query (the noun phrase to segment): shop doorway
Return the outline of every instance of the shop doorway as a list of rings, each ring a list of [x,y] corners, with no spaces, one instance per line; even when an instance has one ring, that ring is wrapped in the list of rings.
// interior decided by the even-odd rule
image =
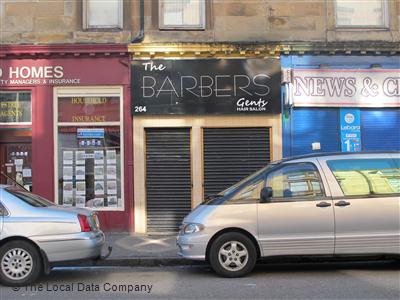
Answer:
[[[9,177],[13,179],[26,188],[31,191],[32,189],[32,145],[30,139],[26,139],[18,143],[12,142],[0,142],[0,170]],[[15,184],[5,176],[1,175],[0,178],[0,184]]]
[[[204,172],[204,180],[203,184],[204,190],[204,196],[218,193],[266,165],[271,159],[271,150],[270,127],[253,127],[251,128],[203,128],[203,150]]]
[[[192,187],[191,176],[190,128],[145,128],[146,138],[146,197],[147,219],[147,233],[165,233],[177,231],[183,219],[191,210]]]

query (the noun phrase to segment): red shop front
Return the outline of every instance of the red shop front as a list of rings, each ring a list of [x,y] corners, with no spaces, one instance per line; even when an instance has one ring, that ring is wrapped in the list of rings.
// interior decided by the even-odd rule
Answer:
[[[133,229],[133,199],[132,133],[130,109],[130,63],[126,45],[59,45],[57,46],[1,46],[0,55],[0,169],[8,176],[0,175],[0,183],[10,183],[10,177],[34,192],[62,205],[89,208],[99,212],[102,228],[107,231],[129,231]]]

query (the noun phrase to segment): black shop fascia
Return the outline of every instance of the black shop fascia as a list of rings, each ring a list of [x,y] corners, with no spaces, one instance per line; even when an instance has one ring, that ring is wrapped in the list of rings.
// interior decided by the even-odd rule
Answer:
[[[137,115],[238,115],[261,114],[276,114],[281,112],[280,97],[280,85],[281,81],[280,62],[277,58],[250,59],[204,59],[166,60],[162,59],[148,60],[137,60],[132,62],[132,114]]]

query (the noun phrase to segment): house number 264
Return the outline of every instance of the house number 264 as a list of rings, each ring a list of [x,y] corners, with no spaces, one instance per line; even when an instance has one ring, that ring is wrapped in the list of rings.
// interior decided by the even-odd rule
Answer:
[[[136,106],[135,105],[134,110],[136,113],[139,112],[145,112],[147,111],[146,106]]]

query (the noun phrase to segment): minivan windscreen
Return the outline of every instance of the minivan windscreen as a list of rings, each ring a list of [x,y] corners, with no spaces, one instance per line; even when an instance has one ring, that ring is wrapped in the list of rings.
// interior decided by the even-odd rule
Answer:
[[[245,178],[233,185],[224,190],[219,193],[218,192],[218,196],[223,197],[228,195],[235,191],[240,187],[247,182],[251,181],[267,170],[277,165],[276,163],[272,163],[270,164],[269,164],[265,167],[259,170]]]

